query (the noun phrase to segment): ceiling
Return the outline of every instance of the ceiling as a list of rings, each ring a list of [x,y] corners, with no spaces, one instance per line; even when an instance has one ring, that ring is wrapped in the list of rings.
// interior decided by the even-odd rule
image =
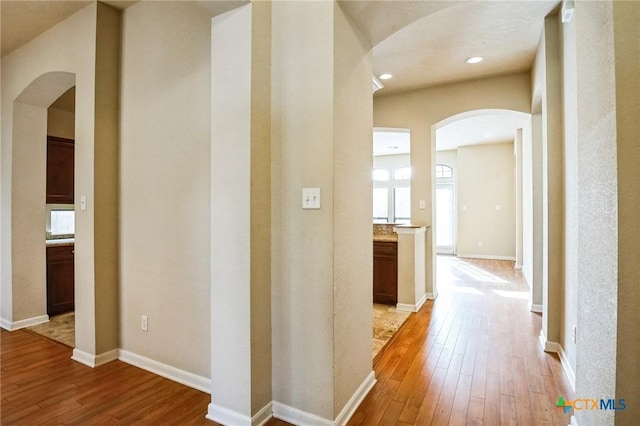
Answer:
[[[524,114],[516,113],[506,114],[485,114],[461,119],[445,125],[436,130],[436,150],[439,151],[456,149],[462,146],[503,142],[513,142],[515,135],[515,130],[519,128],[528,128],[529,121]]]
[[[384,88],[375,93],[376,97],[415,89],[531,69],[545,16],[559,6],[560,0],[520,0],[516,1],[482,0],[463,1],[453,0],[432,0],[408,1],[402,0],[368,1],[339,0],[340,6],[373,44],[373,74],[392,73],[394,78],[383,81]],[[6,55],[92,2],[81,0],[55,0],[39,1],[1,0],[2,56]],[[479,118],[440,130],[439,134],[466,144],[471,143],[466,135],[473,134],[477,143],[484,143],[486,138],[478,136],[488,133],[505,135],[504,127],[514,123],[498,123],[505,117],[499,116],[481,124]],[[213,16],[247,3],[247,0],[201,0],[196,2]],[[138,1],[103,0],[103,2],[120,9],[127,8]],[[397,141],[390,141],[394,133],[387,132],[387,143],[393,146],[403,146],[403,132],[396,132]],[[469,56],[484,56],[486,60],[474,65],[463,62]],[[456,138],[449,136],[456,130],[460,132]]]
[[[374,128],[373,135],[373,156],[391,155],[406,154],[410,153],[410,129],[384,128]]]

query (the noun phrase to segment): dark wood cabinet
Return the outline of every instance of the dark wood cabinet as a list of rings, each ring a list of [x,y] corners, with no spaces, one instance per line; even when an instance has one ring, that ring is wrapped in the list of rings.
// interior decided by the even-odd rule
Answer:
[[[46,203],[51,204],[74,204],[74,140],[48,136],[47,138]]]
[[[373,302],[376,303],[396,305],[397,301],[397,271],[398,267],[397,256],[397,242],[388,242],[374,241],[373,266]]]
[[[74,310],[74,245],[65,245],[57,246],[48,246],[46,250],[47,263],[47,314],[50,316],[72,311]]]

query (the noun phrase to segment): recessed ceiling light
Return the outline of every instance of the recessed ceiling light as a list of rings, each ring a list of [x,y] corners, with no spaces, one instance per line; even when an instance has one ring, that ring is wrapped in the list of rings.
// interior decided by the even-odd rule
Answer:
[[[388,73],[384,73],[379,76],[379,79],[383,80],[387,80],[392,78],[393,76],[392,74]]]
[[[465,60],[465,62],[469,64],[473,64],[478,63],[484,60],[484,57],[478,56],[473,56],[475,57],[470,57]]]

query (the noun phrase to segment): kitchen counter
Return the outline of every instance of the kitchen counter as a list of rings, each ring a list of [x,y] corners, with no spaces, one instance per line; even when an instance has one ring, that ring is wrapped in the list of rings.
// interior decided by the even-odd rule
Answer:
[[[373,234],[373,241],[392,242],[397,242],[398,238],[397,234],[393,233],[394,234]]]
[[[73,238],[67,238],[63,239],[54,239],[46,240],[46,246],[67,246],[74,245],[75,239]]]

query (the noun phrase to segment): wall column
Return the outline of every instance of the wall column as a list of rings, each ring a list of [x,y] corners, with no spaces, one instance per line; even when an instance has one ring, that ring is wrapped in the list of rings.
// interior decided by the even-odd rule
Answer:
[[[207,418],[223,424],[244,425],[258,424],[271,416],[271,291],[270,248],[271,235],[270,122],[270,2],[254,2],[212,18],[211,51],[211,382],[212,396]]]
[[[559,40],[559,24],[557,16],[546,17],[543,35],[544,51],[544,66],[545,82],[542,93],[542,209],[543,229],[542,260],[543,264],[542,287],[543,310],[542,327],[540,339],[545,351],[557,352],[560,339],[560,331],[563,278],[563,181],[564,177],[563,170],[562,106],[561,91],[561,64]]]

